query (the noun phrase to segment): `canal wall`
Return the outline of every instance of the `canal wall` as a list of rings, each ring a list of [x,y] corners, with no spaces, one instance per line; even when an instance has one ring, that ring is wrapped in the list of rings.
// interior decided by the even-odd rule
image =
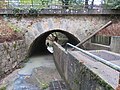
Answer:
[[[24,60],[27,54],[25,53],[27,52],[26,47],[25,40],[15,40],[17,41],[8,42],[0,43],[0,78],[1,78],[10,73],[16,68],[19,67],[21,61],[22,62]]]
[[[83,44],[84,48],[88,50],[106,50],[111,51],[116,53],[120,53],[120,36],[111,36],[111,41],[109,42],[111,42],[109,46],[107,45],[100,44],[96,43],[92,43],[90,40]]]
[[[113,88],[106,82],[93,71],[95,70],[91,70],[88,66],[84,64],[84,59],[82,60],[83,59],[79,59],[79,60],[72,55],[69,51],[67,53],[64,48],[63,48],[59,45],[56,43],[54,43],[54,55],[53,53],[55,63],[57,68],[58,69],[60,74],[64,80],[65,80],[67,84],[71,89],[72,90],[113,90]]]
[[[118,53],[120,53],[120,36],[115,36],[111,38],[111,44],[110,45],[111,51]]]

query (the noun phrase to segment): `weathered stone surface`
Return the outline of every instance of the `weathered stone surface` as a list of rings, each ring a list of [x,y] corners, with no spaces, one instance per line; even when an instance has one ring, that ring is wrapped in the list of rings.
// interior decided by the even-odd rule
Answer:
[[[2,46],[4,45],[0,43],[0,51],[3,51],[4,47]]]
[[[87,37],[92,33],[99,29],[99,28],[105,24],[112,19],[110,17],[109,15],[104,16],[96,15],[83,15],[85,16],[81,15],[77,16],[72,15],[71,17],[71,15],[65,16],[49,16],[45,15],[43,16],[39,16],[35,18],[31,17],[26,17],[19,20],[16,20],[18,19],[12,17],[12,19],[10,16],[9,21],[12,23],[20,27],[21,29],[22,27],[22,31],[25,32],[25,39],[29,48],[30,44],[31,46],[31,44],[37,37],[45,32],[51,31],[54,30],[62,30],[70,33],[79,39],[80,41]],[[115,19],[117,18],[113,17],[114,20],[117,20]],[[118,18],[119,20],[119,15]]]
[[[16,62],[15,61],[12,65],[12,68],[15,68],[16,67],[18,63]]]
[[[118,53],[120,53],[120,36],[114,36],[113,38],[112,36],[111,45],[110,46],[112,51]]]
[[[94,66],[90,66],[90,63],[93,62],[92,60],[88,62],[84,62],[88,60],[85,58],[81,58],[82,54],[79,58],[79,55],[74,56],[70,53],[72,52],[66,52],[60,45],[56,44],[54,44],[54,58],[56,65],[56,66],[58,69],[61,76],[65,79],[66,83],[68,83],[69,87],[73,90],[114,90],[114,87],[109,83],[101,77],[101,73],[100,75],[95,72],[97,69],[94,68]],[[99,63],[96,63],[97,66],[103,65],[102,69],[103,68],[106,68],[111,71],[111,69],[104,65]],[[101,72],[103,71],[99,71],[97,72]]]
[[[15,68],[21,61],[25,59],[26,55],[26,51],[28,51],[24,49],[26,49],[25,45],[25,41],[23,40],[17,40],[19,41],[8,42],[0,43],[0,68],[1,66],[0,70],[3,72],[6,72],[4,74],[10,74],[8,73],[12,72],[13,68]],[[3,77],[3,74],[4,73],[0,73],[0,78],[2,74]],[[21,52],[24,51],[23,53]]]

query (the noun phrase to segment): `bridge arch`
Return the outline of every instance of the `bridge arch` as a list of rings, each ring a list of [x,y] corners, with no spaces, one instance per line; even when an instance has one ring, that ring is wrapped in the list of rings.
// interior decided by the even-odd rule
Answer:
[[[59,32],[63,34],[68,38],[68,42],[74,45],[78,44],[80,42],[78,38],[74,35],[68,32],[68,31],[61,30],[57,29],[59,30],[53,30],[47,31],[39,35],[32,43],[29,48],[28,53],[28,57],[35,56],[33,55],[43,54],[41,55],[46,54],[48,54],[49,53],[47,49],[47,46],[45,45],[46,39],[50,34],[55,32]]]

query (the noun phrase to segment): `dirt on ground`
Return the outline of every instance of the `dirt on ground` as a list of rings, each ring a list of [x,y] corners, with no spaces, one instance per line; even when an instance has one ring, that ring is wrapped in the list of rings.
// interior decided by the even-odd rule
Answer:
[[[14,31],[8,24],[8,22],[4,21],[0,16],[0,43],[2,43],[6,41],[8,42],[16,40],[22,39],[22,33],[20,32]]]

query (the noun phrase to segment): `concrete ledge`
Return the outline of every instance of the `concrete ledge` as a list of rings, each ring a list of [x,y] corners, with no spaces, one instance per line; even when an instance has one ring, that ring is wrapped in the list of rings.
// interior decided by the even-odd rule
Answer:
[[[70,90],[114,90],[117,86],[118,83],[116,78],[119,77],[119,73],[107,66],[99,62],[97,62],[93,61],[76,51],[70,51],[66,52],[61,46],[56,43],[54,45],[54,58],[57,68],[58,66],[59,72],[62,76],[64,76],[65,81],[70,85],[68,86],[72,89]],[[111,74],[115,77],[111,77],[111,75],[107,76],[112,72],[114,72]],[[104,71],[105,68],[105,70],[107,69],[106,74]],[[114,83],[113,79],[114,80],[115,78],[116,82]],[[103,72],[105,73],[104,75]]]

